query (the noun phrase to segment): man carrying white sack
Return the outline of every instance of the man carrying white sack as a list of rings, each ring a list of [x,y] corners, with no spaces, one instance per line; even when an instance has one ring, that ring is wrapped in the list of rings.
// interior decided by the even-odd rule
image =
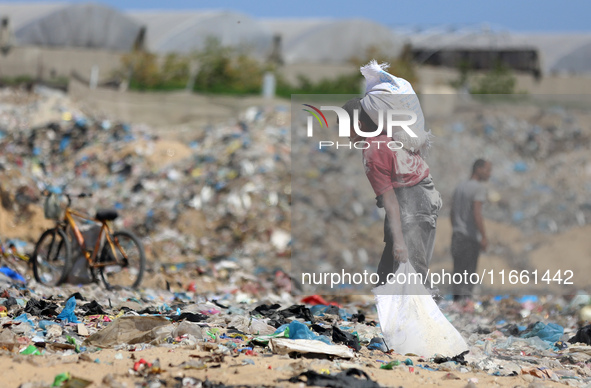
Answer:
[[[363,151],[363,161],[366,174],[375,193],[378,207],[385,209],[384,240],[386,244],[378,268],[381,284],[386,284],[389,276],[397,271],[400,263],[410,261],[416,272],[422,274],[425,281],[434,246],[437,216],[442,204],[440,194],[435,188],[429,172],[429,167],[423,158],[430,146],[430,133],[425,132],[423,114],[417,97],[409,82],[386,72],[387,64],[378,65],[375,59],[360,69],[367,82],[366,93],[363,98],[350,100],[343,107],[354,121],[354,111],[358,110],[358,128],[365,132],[376,132],[380,123],[383,130],[379,135],[369,138],[362,138],[352,129],[351,141],[366,141],[371,145]],[[392,139],[387,136],[386,117],[380,118],[380,113],[388,110],[403,111],[412,111],[417,115],[417,122],[408,126],[417,137],[413,137],[401,127],[393,127]],[[393,149],[385,145],[393,140],[403,143],[403,148]]]

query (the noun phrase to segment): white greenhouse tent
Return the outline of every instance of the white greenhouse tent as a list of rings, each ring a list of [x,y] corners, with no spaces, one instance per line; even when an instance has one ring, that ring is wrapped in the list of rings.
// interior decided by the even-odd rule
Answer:
[[[128,16],[115,9],[96,3],[82,3],[78,4],[60,3],[1,3],[0,8],[0,25],[3,43],[18,46],[28,46],[99,49],[118,51],[128,51],[140,42],[143,30],[141,24],[133,20]]]
[[[239,47],[251,54],[254,54],[260,58],[269,54],[272,44],[272,34],[268,31],[256,20],[247,15],[232,11],[132,11],[127,14],[146,27],[146,36],[145,47],[151,52],[159,54],[177,53],[186,54],[204,48],[208,38],[212,37],[218,39],[223,46]]]
[[[354,57],[363,57],[367,49],[373,46],[394,57],[399,55],[404,44],[389,28],[378,23],[363,19],[268,19],[261,22],[274,34],[281,37],[281,48],[283,59],[286,64],[342,64]]]
[[[587,75],[591,74],[591,34],[587,33],[573,34],[575,33],[555,33],[553,34],[516,34],[516,38],[529,43],[538,48],[541,57],[543,72],[547,74],[574,74]]]
[[[443,27],[419,33],[409,33],[405,36],[411,44],[415,53],[415,60],[419,63],[427,63],[435,57],[442,56],[454,51],[484,50],[513,53],[521,51],[522,57],[517,59],[514,54],[514,59],[519,62],[524,62],[523,54],[527,51],[535,50],[537,53],[538,65],[542,74],[591,74],[591,34],[557,33],[521,33],[502,31],[494,31],[478,28],[466,29],[454,32],[448,32]]]

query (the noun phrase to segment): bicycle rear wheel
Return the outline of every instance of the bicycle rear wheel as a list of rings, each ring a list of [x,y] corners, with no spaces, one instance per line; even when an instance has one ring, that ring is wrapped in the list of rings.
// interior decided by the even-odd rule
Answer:
[[[115,257],[113,257],[113,250],[108,242],[105,242],[99,261],[100,262],[114,262],[116,264],[99,267],[99,273],[105,285],[108,289],[119,288],[137,288],[141,283],[145,267],[145,254],[140,240],[133,233],[126,231],[118,231],[112,234],[112,238],[115,249]]]
[[[71,243],[64,231],[58,228],[54,228],[48,230],[43,233],[37,243],[32,257],[33,271],[35,278],[38,282],[46,285],[57,286],[64,282],[67,277],[70,266],[71,256]]]

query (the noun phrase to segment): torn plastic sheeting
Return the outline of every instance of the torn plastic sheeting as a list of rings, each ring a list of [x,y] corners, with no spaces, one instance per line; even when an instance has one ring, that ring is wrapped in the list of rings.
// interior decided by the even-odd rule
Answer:
[[[304,324],[298,321],[293,321],[287,326],[288,330],[290,339],[301,339],[314,340],[321,341],[331,346],[330,339],[327,337],[322,335],[318,335],[313,332]],[[334,337],[334,331],[333,334]]]
[[[16,345],[17,348],[19,344],[17,337],[12,331],[8,329],[5,329],[0,332],[0,348],[3,348],[12,351]]]
[[[332,337],[332,327],[324,327],[318,324],[312,324],[311,327],[311,329],[320,335],[323,335],[328,337]]]
[[[288,354],[294,352],[308,354],[317,354],[330,355],[348,359],[353,358],[354,354],[352,350],[346,346],[342,345],[329,345],[320,341],[300,339],[298,340],[279,338],[273,338],[269,340],[269,346],[274,354]]]
[[[308,386],[312,386],[338,388],[380,388],[381,386],[376,382],[370,379],[370,377],[362,370],[354,368],[351,368],[337,374],[325,374],[310,370],[302,373],[287,380],[291,383],[304,383]]]
[[[24,311],[25,312],[34,316],[55,316],[58,314],[56,310],[59,306],[57,304],[45,301],[46,300],[39,300],[32,298],[27,302]]]
[[[175,329],[172,334],[175,338],[187,334],[193,335],[196,339],[204,339],[201,327],[197,324],[185,321],[182,321]]]
[[[30,345],[24,349],[20,352],[20,354],[25,355],[43,355],[35,345]]]
[[[242,332],[251,334],[260,335],[270,335],[275,333],[276,329],[265,322],[261,320],[256,319],[243,316],[235,316],[228,324],[228,328],[234,328]]]
[[[561,337],[564,333],[564,329],[562,326],[552,323],[545,324],[542,322],[537,322],[534,326],[520,334],[522,338],[526,338],[537,337],[547,342],[554,343],[560,340]]]
[[[332,339],[334,343],[342,343],[358,352],[361,348],[359,343],[359,339],[354,335],[350,333],[341,330],[336,326],[333,327]]]
[[[13,319],[13,321],[22,322],[27,323],[33,327],[35,327],[35,325],[33,321],[29,319],[26,313],[24,313]]]
[[[384,338],[377,337],[373,338],[372,338],[370,343],[367,347],[368,349],[373,350],[379,350],[383,352],[388,352],[388,349],[383,339]]]
[[[293,316],[298,319],[302,319],[305,321],[313,321],[311,310],[304,305],[294,305],[282,310],[277,310],[281,307],[277,303],[272,305],[260,305],[251,311],[251,315],[262,315],[266,318],[269,318],[269,322],[279,326],[286,323],[284,319]]]
[[[163,338],[167,332],[166,330],[158,330],[170,324],[170,332],[175,329],[166,318],[149,316],[129,316],[116,319],[105,328],[89,336],[85,341],[86,344],[104,348],[108,348],[122,344],[126,344],[149,343]]]
[[[285,326],[280,327],[276,332],[270,335],[263,336],[259,336],[255,338],[252,340],[254,344],[262,345],[263,346],[267,346],[271,338],[289,338],[289,331],[286,324]],[[284,328],[281,330],[279,329]]]
[[[591,325],[587,325],[579,329],[575,335],[568,340],[569,343],[584,343],[588,345],[591,345]]]
[[[265,317],[270,316],[277,312],[277,311],[281,306],[278,304],[269,305],[265,304],[264,304],[257,306],[251,313],[252,315],[256,315],[257,313]]]
[[[309,309],[303,305],[294,305],[278,312],[285,318],[292,316],[299,319],[303,319],[307,321],[313,321],[312,315]]]
[[[334,305],[338,307],[342,306],[335,302],[327,302],[322,296],[318,295],[312,295],[301,299],[301,303],[305,303],[311,305],[322,305],[326,306],[330,305]]]
[[[197,313],[184,312],[179,315],[175,315],[170,318],[174,321],[179,321],[186,320],[190,322],[201,322],[207,320],[208,318],[207,316],[203,314]]]
[[[44,320],[42,320],[38,322],[38,325],[39,329],[44,330],[45,330],[51,325],[59,325],[59,323],[52,321]]]
[[[80,309],[85,312],[84,313],[85,316],[90,315],[107,315],[107,314],[99,303],[95,300],[94,300],[80,307]]]
[[[16,280],[23,283],[26,283],[26,279],[21,275],[8,267],[5,266],[0,268],[0,272],[8,277],[13,280]]]
[[[440,364],[451,361],[456,362],[462,365],[467,365],[467,362],[464,357],[470,352],[466,351],[452,357],[443,357],[439,356],[434,358],[434,362],[438,364]]]

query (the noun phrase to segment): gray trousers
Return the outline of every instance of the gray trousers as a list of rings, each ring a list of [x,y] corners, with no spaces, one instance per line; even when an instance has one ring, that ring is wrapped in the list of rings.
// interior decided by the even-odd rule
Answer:
[[[409,252],[409,261],[417,273],[422,274],[423,282],[427,282],[426,276],[432,257],[435,239],[437,217],[442,205],[441,196],[435,188],[430,175],[415,186],[395,189],[395,193],[399,204],[403,238]],[[389,227],[388,217],[386,216],[384,227],[384,242],[386,243],[378,269],[381,284],[385,284],[390,273],[395,273],[399,266],[399,262],[394,259],[392,234]],[[377,200],[377,207],[383,207],[381,195]]]
[[[458,232],[454,232],[452,236],[451,252],[453,257],[454,265],[454,274],[459,273],[463,274],[466,270],[468,278],[472,273],[476,272],[480,250],[480,243],[476,240]],[[454,285],[454,295],[459,296],[472,296],[473,286],[470,282],[463,283]]]
[[[411,223],[403,224],[402,229],[404,240],[408,250],[409,257],[409,261],[417,273],[422,274],[424,283],[427,281],[426,276],[432,257],[435,241],[436,229],[428,222],[419,222],[417,223]],[[394,241],[392,239],[387,217],[386,216],[384,227],[384,240],[386,244],[378,268],[378,272],[380,279],[380,284],[386,284],[388,274],[396,272],[399,266],[399,262],[394,259],[393,252]]]

